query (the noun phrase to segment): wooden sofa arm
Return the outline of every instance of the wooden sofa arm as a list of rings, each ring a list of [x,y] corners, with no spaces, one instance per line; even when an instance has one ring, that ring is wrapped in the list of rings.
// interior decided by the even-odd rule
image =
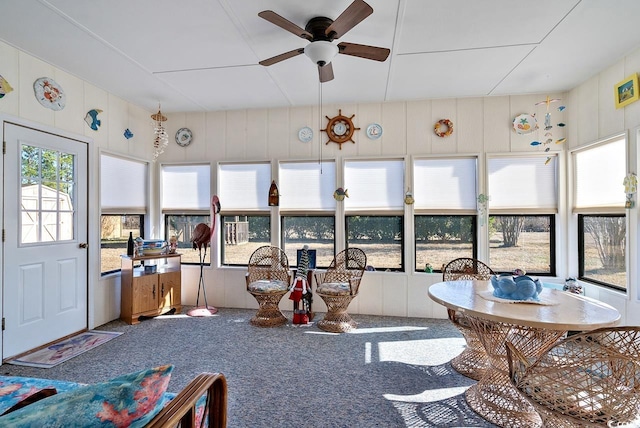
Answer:
[[[227,423],[226,417],[227,409],[227,382],[223,374],[217,373],[202,373],[195,378],[172,400],[161,410],[147,426],[147,428],[162,428],[179,426],[183,428],[195,428],[196,418],[196,403],[200,397],[207,396],[205,415],[208,410],[208,428],[225,428]]]

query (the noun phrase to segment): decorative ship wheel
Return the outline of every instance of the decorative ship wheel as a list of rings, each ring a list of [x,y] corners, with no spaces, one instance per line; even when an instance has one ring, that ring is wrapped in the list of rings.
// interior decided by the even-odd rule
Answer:
[[[355,144],[355,142],[352,138],[356,130],[360,129],[359,127],[355,127],[352,120],[355,114],[349,117],[342,115],[340,108],[339,110],[339,114],[332,118],[325,116],[329,121],[326,128],[321,131],[326,132],[329,139],[325,144],[328,144],[333,141],[339,145],[341,150],[343,143],[350,141]]]

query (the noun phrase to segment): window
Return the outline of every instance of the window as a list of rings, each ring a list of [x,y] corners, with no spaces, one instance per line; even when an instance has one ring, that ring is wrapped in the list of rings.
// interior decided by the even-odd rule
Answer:
[[[477,168],[477,158],[464,158],[445,158],[417,159],[413,161],[414,177],[414,205],[415,267],[416,271],[423,271],[427,262],[438,272],[442,266],[455,258],[464,257],[477,258],[476,232]]]
[[[165,226],[165,239],[168,243],[173,236],[177,238],[178,251],[181,255],[181,264],[199,264],[201,255],[199,251],[193,248],[191,240],[191,236],[195,228],[198,224],[203,223],[210,227],[210,215],[186,215],[164,214]],[[207,247],[205,255],[203,250],[204,264],[210,265],[211,247]]]
[[[120,255],[126,254],[127,241],[130,233],[134,237],[144,237],[144,217],[146,213],[148,189],[147,180],[148,163],[109,155],[102,153],[100,158],[101,240],[101,274],[103,275],[119,271],[121,267]]]
[[[578,247],[579,279],[626,291],[626,263],[625,259],[626,241],[625,194],[621,191],[626,171],[626,139],[621,136],[606,140],[592,146],[573,152],[574,170],[574,211],[578,216]]]
[[[252,253],[258,248],[265,245],[270,245],[271,238],[270,229],[270,216],[264,215],[228,216],[226,215],[222,217],[223,246],[222,259],[222,265],[247,265],[249,259]]]
[[[442,267],[452,260],[462,257],[477,258],[475,216],[415,215],[415,254],[417,271],[423,271],[427,262],[437,271],[441,271]]]
[[[218,167],[219,197],[221,202],[221,261],[223,265],[246,265],[252,253],[261,246],[270,245],[271,241],[270,227],[271,221],[268,203],[268,194],[271,181],[271,163],[221,163]]]
[[[282,216],[282,246],[288,258],[290,266],[296,266],[297,262],[297,250],[302,249],[304,245],[308,245],[310,249],[316,250],[316,266],[319,268],[325,268],[329,266],[334,258],[335,250],[335,216],[317,216],[313,215],[305,216],[292,216]]]
[[[101,273],[106,274],[116,272],[121,269],[121,255],[126,254],[128,237],[130,233],[135,238],[143,235],[144,226],[144,215],[129,215],[103,214],[101,217]]]
[[[403,224],[403,216],[375,216],[357,215],[346,217],[346,231],[348,247],[356,247],[362,249],[367,256],[367,264],[377,270],[388,271],[403,271],[404,264],[403,257],[403,242],[402,238]]]
[[[583,215],[578,216],[579,240],[579,277],[584,280],[621,289],[626,289],[626,265],[625,261],[626,241],[626,220],[624,215]]]
[[[345,189],[349,196],[344,199],[347,247],[359,247],[367,254],[367,263],[377,270],[404,271],[403,249],[404,245],[403,230],[404,160],[354,160],[345,162],[344,177]]]
[[[294,267],[297,263],[297,250],[306,245],[311,249],[316,250],[316,267],[328,267],[334,258],[335,250],[335,214],[336,202],[332,195],[336,187],[336,178],[335,161],[325,161],[321,163],[315,162],[282,162],[279,166],[281,227],[282,239],[282,247],[287,255],[290,265]]]
[[[490,267],[496,272],[513,272],[516,268],[524,269],[528,274],[545,275],[555,275],[553,260],[555,260],[555,216],[551,215],[490,215],[489,220]]]
[[[510,272],[517,268],[523,269],[528,273],[540,275],[555,275],[555,218],[557,211],[557,155],[533,156],[520,156],[491,157],[488,162],[489,175],[488,179],[489,201],[489,239],[490,267],[497,272]]]
[[[211,227],[211,221],[210,217],[211,207],[210,174],[211,168],[209,164],[192,164],[188,165],[161,165],[161,204],[165,227],[165,241],[169,241],[171,237],[176,237],[179,251],[182,255],[181,260],[182,264],[200,264],[200,252],[193,249],[191,238],[193,231],[198,224],[203,223]],[[203,251],[204,264],[210,264],[211,251],[207,248],[206,257]]]
[[[22,232],[19,236],[21,244],[38,243],[56,241],[67,241],[74,238],[75,165],[75,156],[72,154],[21,144],[21,181],[22,185],[20,189],[21,207],[20,227]]]

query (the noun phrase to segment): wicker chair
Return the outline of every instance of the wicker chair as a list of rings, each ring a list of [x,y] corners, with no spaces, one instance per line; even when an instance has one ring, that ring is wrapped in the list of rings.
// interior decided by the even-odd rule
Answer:
[[[521,391],[534,406],[543,420],[544,427],[640,426],[640,327],[614,327],[595,330],[572,335],[552,345],[539,357],[533,361],[527,358],[512,344],[507,341],[507,355],[511,381]]]
[[[323,300],[327,307],[327,312],[323,320],[317,323],[319,328],[326,331],[339,333],[349,331],[355,328],[357,324],[346,311],[351,301],[357,296],[361,279],[366,266],[367,256],[360,248],[349,248],[337,254],[326,272],[316,274],[317,293]]]
[[[461,313],[448,308],[448,317],[461,332],[465,338],[467,346],[463,352],[456,357],[452,359],[451,364],[454,369],[465,376],[473,379],[478,380],[484,375],[488,362],[488,358],[483,345],[469,323],[467,317]],[[466,280],[489,280],[494,273],[489,266],[478,260],[471,258],[458,258],[449,262],[443,269],[443,281]]]
[[[277,247],[269,246],[262,246],[255,250],[251,256],[248,265],[248,271],[246,275],[246,283],[247,291],[255,297],[259,305],[258,311],[250,321],[252,325],[263,327],[272,327],[285,324],[287,320],[280,310],[278,305],[283,296],[287,293],[291,282],[291,274],[289,268],[288,259],[284,251]]]

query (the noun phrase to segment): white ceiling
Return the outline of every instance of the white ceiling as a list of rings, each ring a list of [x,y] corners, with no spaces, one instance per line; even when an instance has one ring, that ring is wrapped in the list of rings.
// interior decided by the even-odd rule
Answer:
[[[153,112],[160,102],[165,112],[317,105],[319,94],[318,69],[304,54],[265,68],[258,61],[304,46],[309,43],[257,16],[260,11],[270,9],[303,28],[309,19],[318,15],[336,19],[352,0],[301,1],[295,0],[2,0],[1,40],[139,106]],[[361,103],[419,99],[558,92],[572,89],[640,46],[640,0],[367,0],[375,12],[334,43],[342,41],[391,48],[391,55],[384,63],[339,54],[333,61],[335,79],[322,85],[323,103]]]

